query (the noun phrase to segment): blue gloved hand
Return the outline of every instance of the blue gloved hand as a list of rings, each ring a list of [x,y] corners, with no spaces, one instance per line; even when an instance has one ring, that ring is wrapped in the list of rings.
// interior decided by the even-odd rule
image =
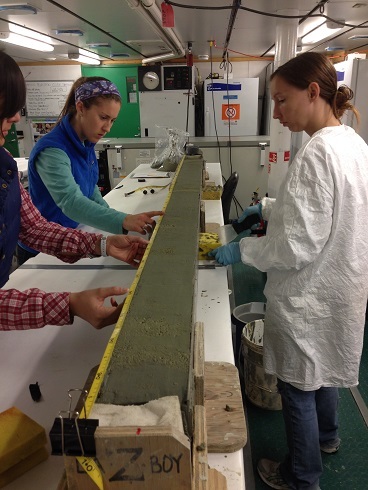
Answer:
[[[223,265],[228,265],[236,263],[241,261],[241,256],[239,242],[234,242],[217,248],[208,253],[208,255],[215,258],[217,262]]]
[[[258,215],[259,217],[259,221],[261,221],[262,217],[262,206],[261,202],[260,202],[256,204],[248,207],[244,210],[242,215],[241,216],[237,221],[238,223],[242,223],[247,217],[254,215]]]

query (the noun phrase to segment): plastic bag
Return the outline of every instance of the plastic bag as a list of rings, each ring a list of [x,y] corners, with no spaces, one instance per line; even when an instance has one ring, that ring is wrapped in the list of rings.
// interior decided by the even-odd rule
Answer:
[[[159,136],[156,137],[155,148],[155,156],[150,168],[152,168],[168,172],[169,171],[175,171],[185,152],[184,147],[190,134],[177,128],[157,127]]]

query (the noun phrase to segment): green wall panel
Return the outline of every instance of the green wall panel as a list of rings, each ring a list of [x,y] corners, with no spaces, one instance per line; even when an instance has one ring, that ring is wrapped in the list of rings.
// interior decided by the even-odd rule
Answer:
[[[10,153],[13,157],[13,158],[17,158],[20,157],[19,146],[17,136],[16,128],[15,124],[12,124],[11,128],[6,137],[4,146]]]
[[[114,124],[111,131],[105,136],[108,138],[131,138],[140,136],[139,94],[138,89],[138,67],[130,65],[129,66],[97,67],[82,66],[82,76],[101,76],[110,80],[117,86],[122,96],[122,106],[119,115]]]

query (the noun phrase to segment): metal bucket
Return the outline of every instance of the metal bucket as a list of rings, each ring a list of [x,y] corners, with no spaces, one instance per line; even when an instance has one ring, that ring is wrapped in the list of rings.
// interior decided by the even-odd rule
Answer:
[[[263,366],[263,342],[264,322],[263,318],[247,323],[244,327],[242,335],[242,351],[244,359],[244,387],[246,395],[252,403],[259,407],[271,410],[282,410],[281,397],[277,391],[277,380],[276,376],[265,373]]]
[[[235,328],[235,359],[237,366],[241,371],[242,367],[241,350],[241,345],[242,341],[241,339],[243,330],[245,325],[249,322],[258,319],[263,319],[265,315],[266,304],[262,302],[253,302],[249,303],[243,304],[234,308],[231,317],[231,321]]]

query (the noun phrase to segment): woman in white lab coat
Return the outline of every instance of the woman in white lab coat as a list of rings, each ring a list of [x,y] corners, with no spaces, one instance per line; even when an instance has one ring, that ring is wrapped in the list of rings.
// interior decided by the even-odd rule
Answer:
[[[277,376],[282,402],[289,452],[283,463],[261,460],[258,464],[258,471],[262,479],[272,488],[317,489],[322,471],[321,450],[328,453],[336,452],[339,448],[337,408],[338,402],[338,387],[357,386],[362,347],[368,291],[368,228],[362,224],[368,221],[368,147],[352,128],[341,124],[341,118],[346,110],[356,110],[351,104],[352,92],[346,87],[338,88],[335,68],[323,54],[305,53],[291,60],[277,69],[271,77],[271,93],[275,104],[273,116],[292,131],[306,131],[310,138],[297,153],[280,188],[275,203],[266,198],[262,202],[263,219],[268,219],[267,235],[259,238],[246,238],[218,249],[212,253],[220,263],[227,264],[240,260],[268,273],[265,293],[267,300],[264,341],[264,367],[266,372]]]

